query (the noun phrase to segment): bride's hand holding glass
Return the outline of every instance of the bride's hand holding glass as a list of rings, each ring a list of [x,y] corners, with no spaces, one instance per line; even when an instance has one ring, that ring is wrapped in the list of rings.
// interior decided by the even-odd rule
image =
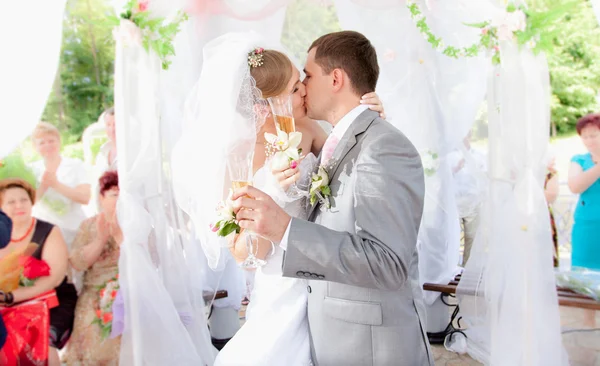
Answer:
[[[300,178],[300,163],[294,165],[280,166],[271,165],[271,172],[280,186],[284,192],[294,185]]]

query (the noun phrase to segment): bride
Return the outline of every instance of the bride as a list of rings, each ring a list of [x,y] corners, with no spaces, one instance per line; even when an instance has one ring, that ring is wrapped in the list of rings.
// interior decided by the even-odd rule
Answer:
[[[287,198],[271,174],[270,162],[266,147],[265,133],[277,134],[274,120],[264,99],[288,95],[292,102],[296,131],[302,133],[302,140],[299,147],[308,154],[299,166],[302,171],[311,171],[316,164],[318,155],[328,135],[317,122],[307,117],[304,102],[306,91],[298,70],[286,55],[276,50],[264,50],[257,33],[229,33],[214,40],[205,46],[202,74],[186,105],[186,124],[182,139],[178,144],[176,157],[191,156],[199,157],[199,168],[195,173],[174,162],[174,180],[181,189],[177,189],[178,202],[186,202],[182,208],[187,211],[199,233],[200,239],[212,269],[222,267],[225,256],[232,255],[240,263],[247,257],[244,233],[225,239],[217,237],[209,228],[209,223],[214,220],[217,203],[225,198],[231,181],[225,168],[233,154],[239,153],[240,146],[248,152],[253,169],[253,184],[273,196],[291,216],[305,217],[305,204],[303,200]],[[257,269],[254,285],[246,315],[246,323],[221,351],[216,360],[215,365],[276,365],[303,366],[311,364],[308,325],[306,317],[307,286],[304,280],[282,277],[283,250],[276,245],[271,253],[258,252],[256,256],[267,263]],[[380,101],[373,92],[364,96],[365,103],[373,103],[372,109],[383,112]],[[268,335],[268,343],[262,335]]]

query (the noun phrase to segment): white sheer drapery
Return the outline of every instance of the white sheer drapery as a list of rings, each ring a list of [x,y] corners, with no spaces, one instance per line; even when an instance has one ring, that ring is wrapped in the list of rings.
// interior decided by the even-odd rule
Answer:
[[[115,73],[115,103],[119,178],[121,191],[118,206],[118,217],[124,236],[119,264],[121,288],[125,304],[125,328],[122,338],[120,363],[124,365],[159,365],[173,363],[184,365],[211,365],[214,361],[216,351],[211,344],[205,316],[201,289],[195,286],[189,269],[195,265],[186,263],[178,233],[166,225],[168,217],[163,202],[164,193],[163,186],[160,125],[159,88],[160,62],[155,54],[146,52],[140,44],[127,43],[117,34]]]
[[[594,11],[595,13],[599,23],[600,23],[600,0],[590,0]]]
[[[462,276],[458,289],[463,319],[467,327],[467,351],[474,358],[486,364],[497,365],[568,365],[562,345],[558,304],[552,261],[552,250],[549,217],[543,191],[545,168],[544,159],[549,138],[550,88],[547,64],[544,56],[534,56],[530,50],[519,50],[515,44],[501,44],[502,65],[493,69],[488,76],[490,190],[482,225],[474,245],[473,254]]]
[[[207,42],[229,32],[241,32],[256,31],[268,44],[279,43],[285,17],[285,7],[277,6],[274,10],[257,15],[253,10],[238,6],[235,14],[225,13],[214,14],[209,8],[193,8],[190,18],[183,26],[182,30],[175,39],[176,56],[168,71],[161,73],[160,86],[161,120],[163,158],[164,192],[169,192],[169,197],[164,197],[165,203],[174,213],[167,224],[185,234],[183,244],[187,259],[195,264],[191,269],[195,274],[193,281],[195,285],[206,291],[226,290],[229,295],[225,298],[216,300],[211,304],[221,308],[232,307],[238,310],[246,292],[245,277],[241,269],[223,262],[222,267],[217,271],[211,270],[197,240],[193,239],[188,217],[179,208],[173,197],[172,167],[171,163],[173,148],[181,136],[183,123],[183,114],[185,101],[199,77],[203,64],[202,49]],[[201,165],[192,162],[192,166],[199,172],[203,171]],[[247,19],[249,15],[256,15],[257,19]],[[235,16],[246,14],[246,18],[242,19]],[[272,2],[280,5],[281,1],[275,0]],[[234,261],[231,256],[227,261]],[[266,48],[270,46],[261,45]]]
[[[0,43],[4,51],[0,62],[0,110],[2,110],[2,132],[0,136],[0,158],[6,156],[28,136],[41,118],[57,72],[62,39],[63,17],[66,0],[38,0],[34,1],[7,1],[3,3],[0,18]]]

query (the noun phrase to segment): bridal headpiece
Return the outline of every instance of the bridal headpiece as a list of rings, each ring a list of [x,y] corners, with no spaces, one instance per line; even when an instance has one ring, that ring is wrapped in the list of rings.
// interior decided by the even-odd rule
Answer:
[[[251,51],[248,55],[248,65],[251,67],[258,67],[263,65],[263,55],[264,49],[262,48],[255,48],[255,49]]]

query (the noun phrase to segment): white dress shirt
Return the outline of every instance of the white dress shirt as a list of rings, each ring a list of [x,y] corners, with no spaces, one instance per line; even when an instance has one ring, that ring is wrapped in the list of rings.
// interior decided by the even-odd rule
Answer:
[[[352,124],[358,117],[363,112],[368,109],[368,105],[358,105],[346,114],[334,127],[331,133],[341,141],[342,138]],[[287,227],[283,237],[279,245],[283,250],[287,250],[288,239],[291,226],[291,219]]]

